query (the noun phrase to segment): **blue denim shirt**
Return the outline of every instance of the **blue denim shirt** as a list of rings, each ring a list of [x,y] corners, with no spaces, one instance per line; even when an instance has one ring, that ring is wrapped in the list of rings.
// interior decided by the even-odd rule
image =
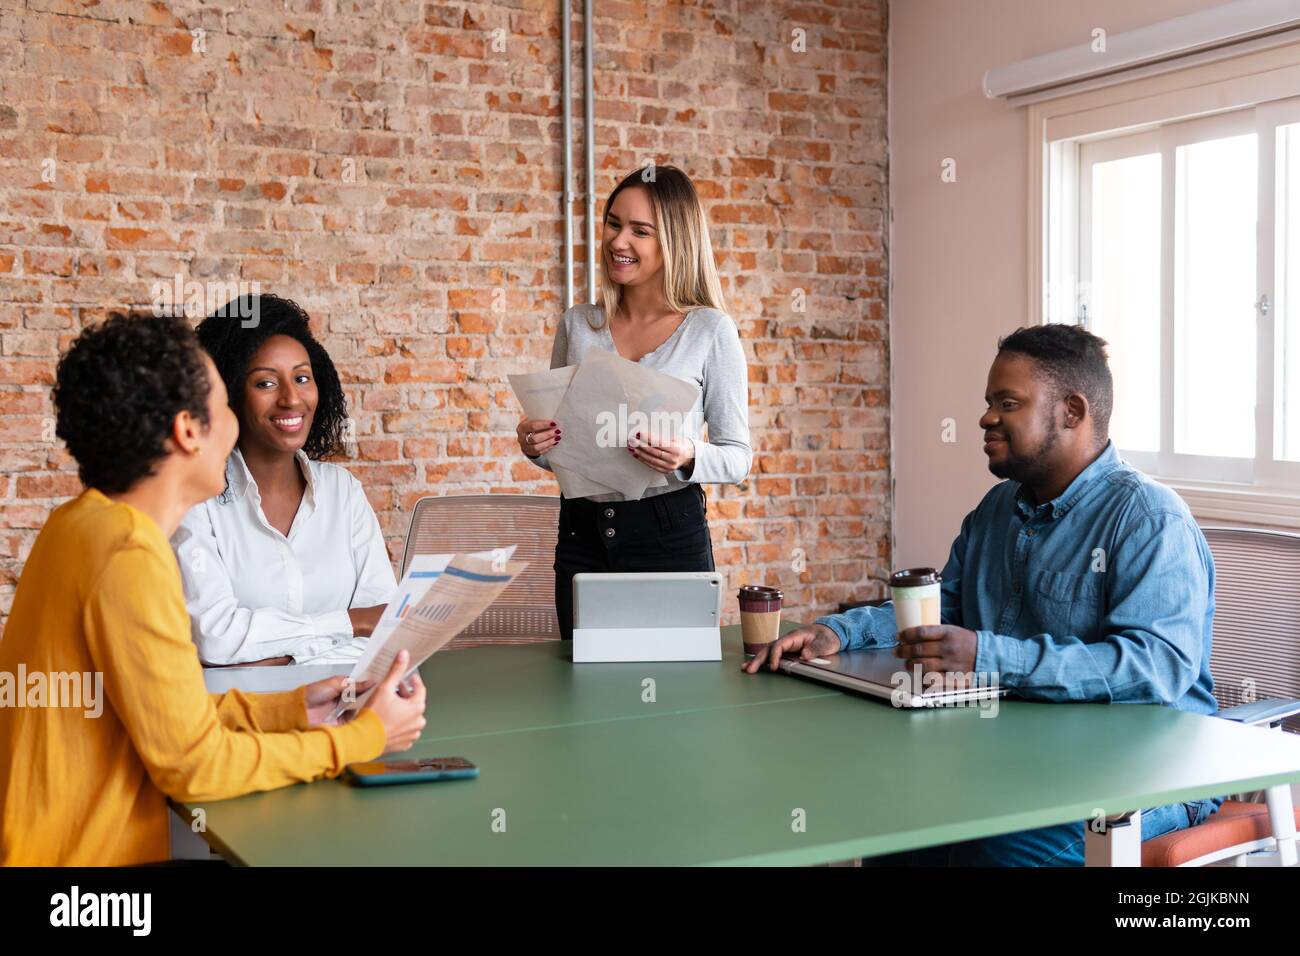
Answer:
[[[1218,710],[1209,668],[1214,604],[1214,564],[1205,539],[1180,496],[1126,464],[1111,443],[1055,500],[1035,507],[1029,491],[1013,480],[997,484],[965,519],[942,573],[942,621],[978,632],[975,672],[998,674],[1000,683],[1018,696],[1035,700],[1162,704],[1206,715]],[[817,619],[838,633],[843,649],[896,645],[894,609],[890,605],[858,609]]]

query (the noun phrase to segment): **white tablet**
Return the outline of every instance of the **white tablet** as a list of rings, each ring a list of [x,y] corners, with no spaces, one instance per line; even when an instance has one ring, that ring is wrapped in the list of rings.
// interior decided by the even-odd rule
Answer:
[[[722,574],[715,572],[577,573],[573,579],[574,628],[573,637],[573,662],[721,661]]]

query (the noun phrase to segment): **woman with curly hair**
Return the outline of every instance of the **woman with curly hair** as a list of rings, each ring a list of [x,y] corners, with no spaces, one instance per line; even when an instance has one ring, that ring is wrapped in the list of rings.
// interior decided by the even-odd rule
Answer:
[[[239,443],[228,459],[224,492],[189,511],[172,541],[182,572],[195,643],[204,662],[215,665],[262,663],[340,663],[358,660],[397,583],[379,525],[359,481],[341,466],[321,460],[341,450],[347,419],[345,397],[333,362],[311,332],[307,313],[294,302],[271,295],[255,295],[227,305],[198,325],[198,338],[217,366],[240,424]]]
[[[417,682],[408,696],[399,684],[407,662],[398,662],[357,718],[340,726],[327,723],[344,689],[341,676],[279,694],[207,693],[190,631],[178,568],[168,540],[187,510],[221,491],[238,428],[221,379],[183,318],[117,315],[82,332],[59,363],[54,391],[58,434],[76,462],[85,491],[51,512],[25,563],[0,651],[0,674],[27,673],[25,706],[0,706],[0,866],[112,866],[161,861],[169,857],[168,798],[179,801],[218,800],[341,773],[346,764],[410,748],[424,725],[425,692]],[[56,697],[31,696],[35,687],[61,690]]]

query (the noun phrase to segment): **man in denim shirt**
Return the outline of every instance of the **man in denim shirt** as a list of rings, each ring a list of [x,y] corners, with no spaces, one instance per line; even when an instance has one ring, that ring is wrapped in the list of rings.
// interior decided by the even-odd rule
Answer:
[[[1107,437],[1113,390],[1103,341],[1078,326],[1048,325],[1017,330],[1002,341],[988,377],[987,410],[980,420],[991,473],[1002,479],[966,517],[942,573],[941,625],[913,628],[898,634],[892,606],[857,608],[789,633],[745,666],[753,674],[765,663],[774,671],[783,652],[809,659],[849,649],[895,646],[909,669],[919,664],[923,672],[993,674],[1017,696],[1038,701],[1161,704],[1206,715],[1217,711],[1209,665],[1212,633],[1214,569],[1208,546],[1180,496],[1125,464]],[[1085,826],[1080,822],[876,858],[872,863],[948,865],[1082,865]],[[1143,811],[1143,840],[1199,823],[1219,808],[1221,797]]]

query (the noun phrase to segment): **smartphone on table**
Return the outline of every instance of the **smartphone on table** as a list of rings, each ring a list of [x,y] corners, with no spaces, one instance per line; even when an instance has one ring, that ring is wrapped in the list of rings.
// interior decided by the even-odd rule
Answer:
[[[349,764],[346,769],[347,776],[357,785],[372,786],[414,782],[424,782],[471,778],[479,776],[479,768],[463,757],[434,757],[385,761],[377,761]]]

